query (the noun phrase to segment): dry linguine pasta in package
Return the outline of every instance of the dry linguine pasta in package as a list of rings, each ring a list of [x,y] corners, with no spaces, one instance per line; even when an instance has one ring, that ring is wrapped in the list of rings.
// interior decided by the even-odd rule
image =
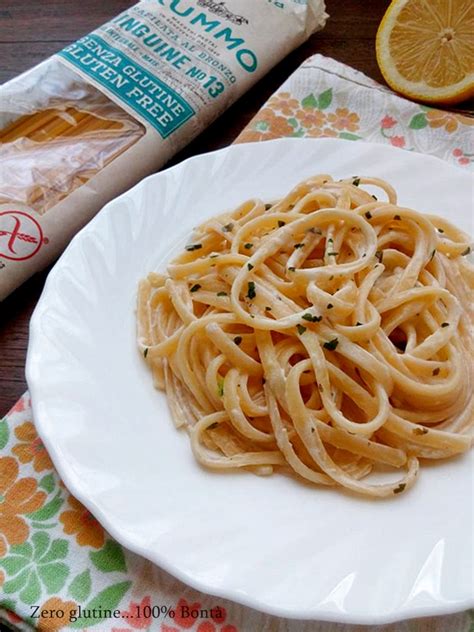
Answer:
[[[161,166],[176,152],[203,129],[276,63],[323,25],[326,19],[323,0],[142,0],[109,22],[65,48],[56,55],[3,86],[0,95],[1,180],[0,185],[0,301],[35,271],[44,267],[60,253],[71,238],[106,202]]]

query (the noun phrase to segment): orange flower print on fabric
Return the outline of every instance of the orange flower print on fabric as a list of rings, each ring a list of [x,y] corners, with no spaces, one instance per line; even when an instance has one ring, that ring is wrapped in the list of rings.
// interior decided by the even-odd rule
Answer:
[[[72,496],[69,496],[69,504],[71,508],[61,513],[59,518],[63,526],[64,533],[71,535],[75,535],[76,541],[80,546],[90,546],[98,549],[104,545],[105,539],[105,534],[101,525],[87,509],[76,499]]]
[[[267,103],[268,107],[272,108],[281,112],[284,116],[289,116],[293,115],[296,109],[299,108],[299,101],[296,99],[291,97],[290,93],[286,92],[281,92],[271,97]]]
[[[12,451],[18,458],[21,463],[27,463],[32,462],[36,472],[40,472],[47,469],[52,469],[53,465],[49,456],[41,440],[37,434],[34,425],[28,421],[22,424],[15,429],[15,435],[21,443],[14,446]]]
[[[73,617],[77,611],[77,604],[72,601],[64,601],[57,597],[50,598],[40,607],[39,612],[44,613],[49,613],[47,617],[40,616],[37,628],[40,632],[55,632],[67,626],[71,623],[70,618],[72,613]]]
[[[274,137],[287,136],[293,134],[293,128],[284,117],[276,117],[270,121],[270,132]]]
[[[313,138],[332,137],[338,137],[339,135],[337,131],[328,127],[326,127],[321,129],[315,128],[310,129],[306,132],[306,136]]]
[[[429,126],[433,128],[444,128],[446,132],[451,133],[455,132],[458,127],[458,120],[455,115],[445,111],[433,109],[427,112],[426,117]]]
[[[247,142],[267,140],[278,138],[284,136],[289,136],[293,134],[294,130],[292,126],[288,123],[287,119],[281,116],[277,116],[272,109],[267,107],[262,109],[251,123],[249,127],[238,137],[238,142]]]
[[[23,544],[29,537],[29,527],[23,516],[36,511],[42,507],[46,498],[46,493],[38,490],[36,481],[32,477],[18,478],[19,468],[17,461],[12,456],[0,457],[0,558],[7,552],[7,545]]]
[[[350,132],[356,132],[359,128],[359,116],[355,112],[351,112],[346,108],[337,108],[335,112],[328,115],[328,120],[335,129],[342,130],[346,130]]]
[[[307,128],[314,128],[312,127],[321,128],[326,122],[326,114],[319,110],[299,109],[295,114],[295,118],[299,121],[301,125]]]

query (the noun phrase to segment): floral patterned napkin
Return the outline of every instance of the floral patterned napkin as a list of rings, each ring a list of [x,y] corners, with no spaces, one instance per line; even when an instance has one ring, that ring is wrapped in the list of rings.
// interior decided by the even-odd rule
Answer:
[[[0,611],[0,624],[13,629],[51,631],[63,629],[105,632],[133,632],[137,630],[167,632],[384,632],[474,632],[474,611],[442,617],[415,620],[384,626],[353,626],[279,619],[230,602],[203,594],[186,586],[146,560],[126,550],[110,537],[96,520],[65,488],[35,430],[28,394],[25,394],[0,423]],[[474,158],[472,119],[458,114],[428,108],[403,99],[356,71],[331,59],[317,55],[308,59],[269,100],[235,142],[261,141],[283,136],[302,137],[332,136],[357,141],[370,140],[435,155],[463,167],[470,166]]]
[[[282,137],[332,137],[357,141],[362,140],[380,143],[437,156],[459,166],[470,167],[474,159],[474,118],[442,110],[435,109],[406,100],[350,67],[320,55],[314,55],[305,61],[268,101],[234,142],[246,142],[267,140]]]

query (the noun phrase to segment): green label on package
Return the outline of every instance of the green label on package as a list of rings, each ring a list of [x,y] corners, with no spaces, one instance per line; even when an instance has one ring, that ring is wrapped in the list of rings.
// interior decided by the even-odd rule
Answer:
[[[109,45],[97,35],[92,34],[82,38],[59,53],[63,57],[122,100],[153,126],[164,139],[189,119],[196,111],[178,94],[157,77],[153,75],[118,49]]]

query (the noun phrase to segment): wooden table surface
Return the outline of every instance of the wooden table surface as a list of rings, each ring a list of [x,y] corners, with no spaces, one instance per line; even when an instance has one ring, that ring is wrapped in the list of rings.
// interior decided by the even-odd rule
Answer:
[[[327,10],[330,16],[325,29],[312,37],[302,46],[283,61],[172,161],[176,162],[189,156],[223,147],[232,141],[270,95],[307,56],[318,52],[351,65],[379,81],[383,81],[375,59],[374,40],[377,27],[389,1],[385,0],[326,0]],[[24,0],[3,0],[0,15],[0,81],[4,82],[36,64],[133,4],[130,0]],[[26,389],[24,370],[28,338],[28,325],[31,314],[40,296],[48,270],[34,276],[0,305],[0,416],[6,412]]]

